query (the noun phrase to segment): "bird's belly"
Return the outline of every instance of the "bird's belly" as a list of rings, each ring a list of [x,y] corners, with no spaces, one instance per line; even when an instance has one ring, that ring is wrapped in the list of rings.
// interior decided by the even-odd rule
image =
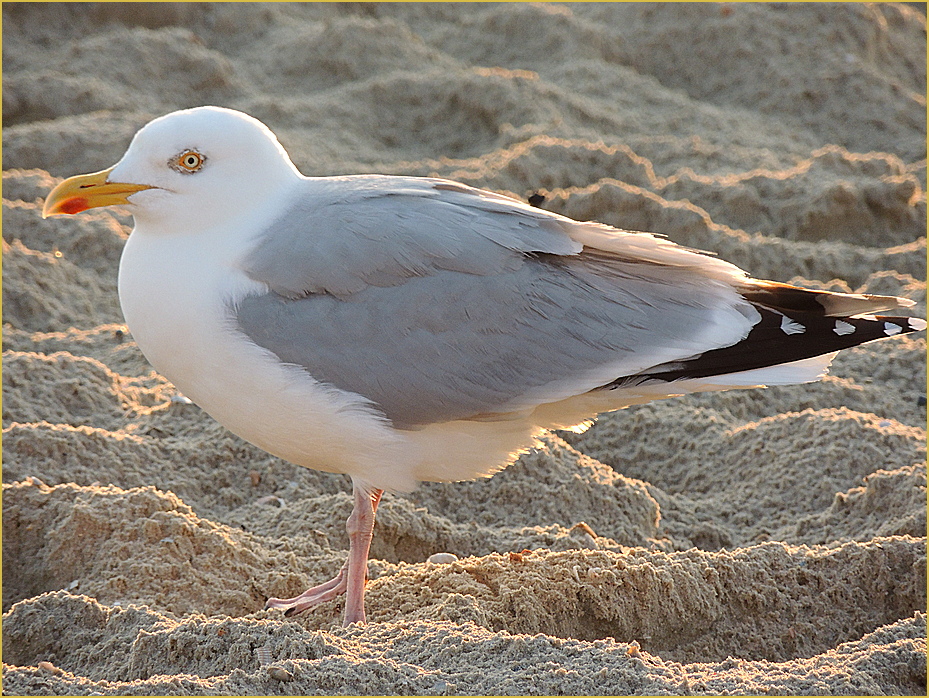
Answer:
[[[320,384],[301,368],[283,363],[238,330],[233,313],[235,300],[264,288],[234,269],[187,261],[191,258],[172,253],[168,264],[158,264],[157,255],[139,245],[134,250],[128,244],[120,267],[119,290],[124,317],[137,345],[156,370],[230,431],[272,454],[313,469],[350,474],[370,483],[372,471],[403,459],[398,435],[360,396]]]

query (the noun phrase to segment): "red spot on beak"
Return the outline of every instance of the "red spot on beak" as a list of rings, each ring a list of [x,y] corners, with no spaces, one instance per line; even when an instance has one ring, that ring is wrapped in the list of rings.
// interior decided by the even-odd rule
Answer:
[[[59,206],[60,211],[67,214],[75,214],[86,210],[89,208],[87,199],[82,197],[74,197],[62,202]]]

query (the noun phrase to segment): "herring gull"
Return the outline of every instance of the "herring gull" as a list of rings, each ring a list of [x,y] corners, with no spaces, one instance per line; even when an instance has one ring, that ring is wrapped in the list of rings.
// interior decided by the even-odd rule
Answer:
[[[491,475],[513,461],[546,428],[584,428],[597,414],[656,399],[702,391],[807,382],[820,379],[837,351],[867,341],[926,328],[919,318],[874,315],[914,304],[902,298],[809,290],[749,277],[734,265],[655,235],[565,218],[510,198],[445,179],[378,175],[304,177],[267,126],[244,113],[211,106],[173,112],[150,122],[135,135],[122,159],[110,169],[64,180],[47,196],[42,217],[126,204],[136,222],[120,260],[118,290],[125,321],[144,356],[185,395],[238,436],[291,463],[352,477],[354,506],[347,523],[350,556],[335,578],[290,599],[269,599],[267,606],[296,613],[345,593],[344,623],[363,622],[367,559],[378,501],[385,490],[409,491],[420,481],[458,481]]]

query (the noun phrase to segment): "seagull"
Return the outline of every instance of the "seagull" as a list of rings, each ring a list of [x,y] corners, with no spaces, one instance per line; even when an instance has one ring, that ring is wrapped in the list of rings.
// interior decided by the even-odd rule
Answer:
[[[655,235],[573,220],[500,194],[441,178],[370,175],[307,177],[300,173],[268,126],[240,111],[206,105],[157,117],[137,132],[123,157],[112,168],[63,180],[49,193],[42,218],[113,205],[127,206],[135,221],[119,264],[118,292],[124,318],[140,350],[157,371],[231,432],[292,464],[351,476],[354,504],[347,525],[350,554],[335,578],[290,599],[270,598],[265,605],[293,615],[345,594],[344,625],[365,621],[364,590],[376,509],[384,491],[409,491],[422,481],[458,481],[491,476],[534,445],[544,429],[585,429],[599,413],[686,393],[808,382],[821,378],[838,350],[873,340],[925,329],[923,319],[875,314],[915,305],[907,298],[826,292],[752,278],[733,264]]]

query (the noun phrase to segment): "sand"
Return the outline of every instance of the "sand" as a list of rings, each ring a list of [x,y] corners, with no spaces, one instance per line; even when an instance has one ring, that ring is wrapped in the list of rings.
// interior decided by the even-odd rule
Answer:
[[[409,495],[386,495],[379,512],[369,572],[367,627],[340,628],[341,600],[290,620],[261,608],[267,595],[292,596],[338,570],[348,545],[343,525],[351,506],[348,478],[305,470],[268,456],[226,432],[149,367],[123,324],[116,295],[116,265],[132,219],[116,209],[41,221],[41,200],[60,178],[113,165],[137,127],[179,107],[213,103],[245,110],[269,124],[306,174],[378,172],[446,176],[522,198],[541,192],[550,211],[663,234],[678,242],[714,251],[758,276],[823,288],[904,295],[925,315],[925,17],[918,7],[894,4],[559,5],[5,4],[3,10],[3,386],[3,675],[6,694],[309,694],[921,694],[926,682],[925,337],[913,334],[843,352],[821,384],[678,398],[604,416],[586,434],[555,434],[490,481],[424,485]],[[425,562],[437,552],[454,553],[457,562]]]

